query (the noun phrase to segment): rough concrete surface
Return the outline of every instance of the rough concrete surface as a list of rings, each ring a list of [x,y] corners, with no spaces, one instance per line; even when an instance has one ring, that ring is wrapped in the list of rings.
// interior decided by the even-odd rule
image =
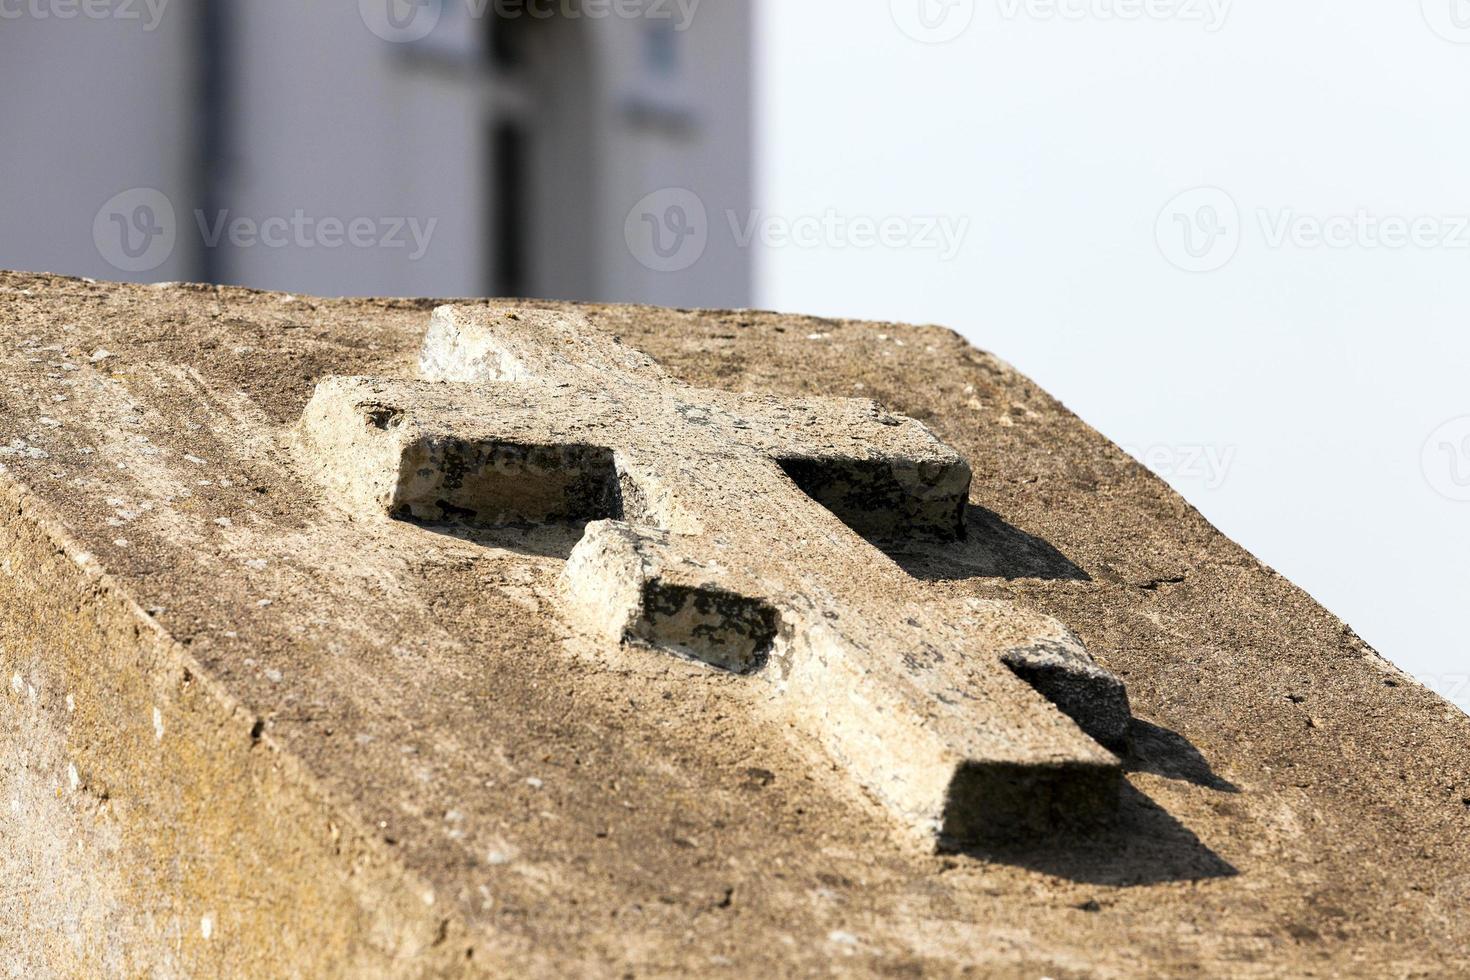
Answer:
[[[752,678],[637,644],[607,643],[578,626],[563,579],[585,530],[574,523],[478,527],[386,520],[348,505],[313,469],[299,422],[319,384],[331,377],[413,379],[435,301],[323,301],[216,287],[132,287],[0,273],[0,504],[0,740],[1,961],[16,975],[297,976],[588,975],[1443,976],[1470,972],[1470,719],[1386,663],[1329,613],[1213,529],[1169,489],[1008,366],[941,329],[733,312],[517,304],[584,317],[689,385],[787,403],[855,396],[918,420],[968,461],[973,474],[963,540],[890,538],[871,557],[929,609],[1031,610],[1064,624],[1129,691],[1133,712],[1116,815],[1104,826],[941,851],[895,831],[894,812],[836,756],[809,751],[800,713],[771,714]]]

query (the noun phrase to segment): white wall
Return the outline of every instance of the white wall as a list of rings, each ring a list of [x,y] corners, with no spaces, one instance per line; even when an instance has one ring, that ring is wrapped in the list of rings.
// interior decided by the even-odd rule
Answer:
[[[170,200],[186,200],[190,193],[190,63],[186,48],[192,25],[187,8],[174,9],[165,2],[157,18],[143,2],[109,10],[137,15],[137,20],[109,15],[106,19],[9,16],[28,7],[6,4],[0,28],[0,267],[139,281],[181,279],[188,273],[188,255],[176,249],[162,263],[144,272],[121,269],[107,261],[121,239],[104,216],[100,246],[93,236],[98,210],[117,195],[136,188],[153,188]],[[131,222],[136,206],[153,203],[153,197],[133,194],[117,202],[116,212]],[[163,252],[138,257],[146,263]]]
[[[394,216],[436,223],[425,254],[414,260],[411,249],[238,248],[228,258],[228,279],[257,286],[331,294],[478,295],[490,287],[484,217],[487,212],[484,140],[491,88],[474,76],[473,58],[445,58],[440,68],[413,67],[408,44],[384,41],[365,28],[356,5],[245,5],[234,6],[238,49],[250,53],[239,69],[241,160],[228,195],[245,216],[290,215],[298,206],[341,218]],[[751,253],[716,242],[690,267],[663,273],[643,266],[625,239],[625,219],[638,200],[666,188],[689,186],[711,201],[745,208],[751,188],[750,8],[745,3],[698,4],[677,36],[679,72],[665,90],[696,122],[690,131],[675,136],[634,125],[627,108],[651,89],[644,58],[645,19],[583,16],[564,26],[584,32],[590,66],[568,63],[555,74],[532,79],[543,96],[552,85],[563,87],[554,101],[577,128],[586,119],[585,150],[538,157],[537,172],[548,175],[547,190],[536,199],[535,268],[529,291],[556,297],[666,303],[744,304],[751,298]],[[424,41],[441,52],[470,50],[481,26],[464,0],[442,0],[437,27]],[[592,181],[586,196],[557,193],[558,182]],[[575,72],[593,79],[584,89],[569,78]]]
[[[487,136],[491,105],[505,94],[488,83],[474,54],[488,0],[363,0],[357,3],[217,3],[225,21],[226,141],[221,181],[210,187],[192,170],[200,145],[195,101],[201,52],[194,28],[199,7],[174,0],[88,0],[88,9],[140,12],[144,20],[57,18],[50,12],[81,9],[75,0],[2,0],[0,21],[0,266],[152,281],[208,275],[229,283],[325,295],[480,295],[492,287]],[[628,5],[598,2],[576,20],[586,54],[536,78],[537,113],[564,112],[570,137],[545,147],[535,172],[546,177],[531,207],[535,273],[526,288],[537,295],[672,304],[743,305],[752,298],[751,252],[702,234],[703,246],[666,268],[638,240],[642,210],[664,217],[666,198],[687,189],[718,211],[748,208],[751,190],[751,8],[746,2],[677,0],[651,6],[649,15],[622,16]],[[646,33],[663,20],[678,28],[671,73],[650,69]],[[122,230],[140,222],[169,233],[132,238],[155,246],[136,259],[120,249]],[[688,118],[679,131],[640,123],[632,110],[650,106]],[[429,17],[429,36],[389,30],[387,10]],[[518,0],[539,10],[578,9],[568,0]],[[424,49],[439,53],[425,68]]]
[[[672,80],[650,74],[641,64],[640,46],[630,35],[626,43],[606,47],[610,74],[617,81],[605,94],[603,117],[616,129],[611,138],[614,153],[604,168],[610,223],[598,231],[612,263],[603,293],[608,299],[672,306],[739,307],[752,304],[754,254],[721,232],[726,211],[746,212],[752,205],[755,141],[752,66],[754,7],[748,0],[704,0],[693,5],[692,27],[680,34],[680,71]],[[662,223],[669,205],[687,205],[694,234],[665,264],[647,252],[648,241],[637,235],[630,249],[627,221],[651,213]],[[695,124],[686,136],[651,132],[628,125],[626,107],[634,100],[651,101],[688,114]],[[631,24],[612,25],[631,35]],[[704,217],[691,208],[697,202]]]
[[[369,219],[378,230],[362,239],[374,245],[324,247],[319,236],[304,236],[313,247],[297,247],[294,231],[288,247],[247,246],[228,249],[222,274],[229,281],[260,287],[329,295],[458,295],[479,293],[483,282],[480,102],[475,89],[434,73],[407,69],[401,47],[369,32],[355,4],[248,4],[230,5],[235,52],[233,124],[237,156],[224,196],[234,215],[259,221],[304,210],[314,219]],[[418,221],[428,247],[420,256],[407,226],[395,237],[390,219]]]

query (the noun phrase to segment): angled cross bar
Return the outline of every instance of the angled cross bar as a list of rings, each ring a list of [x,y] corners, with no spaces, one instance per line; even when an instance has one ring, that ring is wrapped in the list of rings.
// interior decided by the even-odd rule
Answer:
[[[1100,744],[1121,742],[1129,716],[1124,686],[1094,664],[1075,636],[1054,620],[1006,603],[937,601],[861,536],[962,537],[971,472],[964,460],[921,425],[862,400],[773,398],[694,389],[669,378],[655,362],[574,315],[530,310],[448,306],[435,312],[421,358],[422,380],[335,378],[321,383],[302,420],[303,446],[325,485],[357,513],[487,525],[568,520],[588,525],[562,576],[569,620],[605,642],[655,647],[763,685],[762,705],[905,821],[935,840],[964,842],[1044,831],[1105,815],[1114,805],[1120,781],[1120,762]]]

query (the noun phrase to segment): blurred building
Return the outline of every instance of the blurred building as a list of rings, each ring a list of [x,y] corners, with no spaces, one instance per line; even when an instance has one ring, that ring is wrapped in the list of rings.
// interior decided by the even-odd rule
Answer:
[[[237,3],[225,0],[107,0],[87,14],[58,0],[33,0],[0,18],[0,177],[0,266],[131,280],[197,279],[328,295],[525,295],[686,305],[743,305],[751,299],[751,259],[730,234],[709,235],[709,225],[749,210],[752,184],[751,4],[719,0],[366,0],[354,3]]]

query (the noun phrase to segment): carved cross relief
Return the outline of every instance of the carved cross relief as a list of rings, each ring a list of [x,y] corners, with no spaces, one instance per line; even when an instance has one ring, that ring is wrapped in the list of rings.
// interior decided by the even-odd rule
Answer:
[[[436,310],[422,351],[419,380],[332,377],[319,385],[302,421],[303,442],[327,487],[347,508],[387,518],[491,526],[532,522],[586,523],[562,577],[567,620],[606,644],[638,644],[699,661],[739,682],[763,685],[763,700],[806,746],[825,755],[902,821],[937,842],[963,843],[1040,832],[1104,815],[1116,804],[1120,761],[1102,745],[1123,740],[1130,715],[1123,684],[1093,663],[1075,636],[1055,620],[1007,603],[937,599],[867,540],[899,537],[962,538],[971,474],[967,462],[918,423],[861,400],[744,395],[688,387],[577,313],[467,306]]]

